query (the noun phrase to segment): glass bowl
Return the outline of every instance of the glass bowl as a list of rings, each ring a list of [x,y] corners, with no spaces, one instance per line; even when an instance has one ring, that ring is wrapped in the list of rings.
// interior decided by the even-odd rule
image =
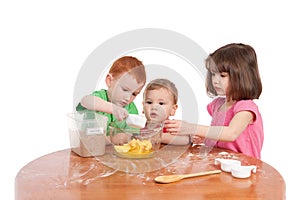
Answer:
[[[130,158],[134,159],[149,158],[154,156],[156,152],[160,149],[163,124],[155,122],[149,122],[149,120],[144,128],[140,128],[130,127],[122,128],[115,126],[112,123],[109,128],[110,130],[110,139],[113,146],[114,152],[117,156],[124,158]]]

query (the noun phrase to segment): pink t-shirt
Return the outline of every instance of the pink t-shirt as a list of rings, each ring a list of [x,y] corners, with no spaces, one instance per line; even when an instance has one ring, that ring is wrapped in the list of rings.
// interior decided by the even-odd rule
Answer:
[[[227,142],[217,141],[216,145],[217,147],[229,149],[238,152],[260,159],[261,157],[261,152],[263,144],[264,136],[262,119],[260,113],[256,104],[251,100],[241,100],[236,102],[230,109],[225,112],[219,111],[219,108],[225,103],[225,98],[220,97],[215,99],[209,104],[208,103],[207,109],[209,113],[212,117],[211,126],[228,126],[234,115],[241,111],[251,111],[254,115],[254,119],[253,123],[248,125],[246,128],[235,141],[231,142]]]

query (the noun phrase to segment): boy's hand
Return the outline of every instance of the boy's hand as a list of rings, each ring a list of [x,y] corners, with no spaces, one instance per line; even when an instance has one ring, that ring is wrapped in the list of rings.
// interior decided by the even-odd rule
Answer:
[[[121,107],[114,105],[113,104],[112,114],[116,117],[118,121],[121,121],[128,117],[128,111],[125,109]]]
[[[112,137],[111,140],[112,138],[112,143],[115,145],[122,145],[126,143],[128,143],[128,140],[129,142],[131,136],[127,135],[129,134],[123,133],[118,133],[118,134]]]

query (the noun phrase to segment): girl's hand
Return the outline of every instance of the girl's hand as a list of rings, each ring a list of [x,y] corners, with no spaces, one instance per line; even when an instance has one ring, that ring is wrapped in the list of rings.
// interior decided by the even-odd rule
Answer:
[[[164,126],[166,130],[166,132],[168,132],[173,135],[194,135],[196,133],[196,129],[195,125],[193,125],[184,121],[178,120],[166,120]]]
[[[127,110],[123,108],[113,104],[112,113],[117,119],[119,121],[121,121],[128,117],[128,112]]]
[[[181,121],[179,120],[165,120],[164,125],[164,131],[169,133],[173,135],[179,134],[181,127]]]

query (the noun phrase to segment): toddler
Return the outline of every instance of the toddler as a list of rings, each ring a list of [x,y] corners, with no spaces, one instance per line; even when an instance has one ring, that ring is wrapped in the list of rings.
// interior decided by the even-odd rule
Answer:
[[[176,111],[178,107],[177,103],[178,97],[178,93],[177,89],[174,84],[170,81],[166,79],[156,79],[148,83],[144,91],[143,100],[143,111],[148,121],[163,122],[169,118],[169,116],[174,116]],[[190,143],[190,136],[179,136],[171,135],[170,133],[164,132],[162,135],[162,143],[168,144],[181,145],[185,145]]]

